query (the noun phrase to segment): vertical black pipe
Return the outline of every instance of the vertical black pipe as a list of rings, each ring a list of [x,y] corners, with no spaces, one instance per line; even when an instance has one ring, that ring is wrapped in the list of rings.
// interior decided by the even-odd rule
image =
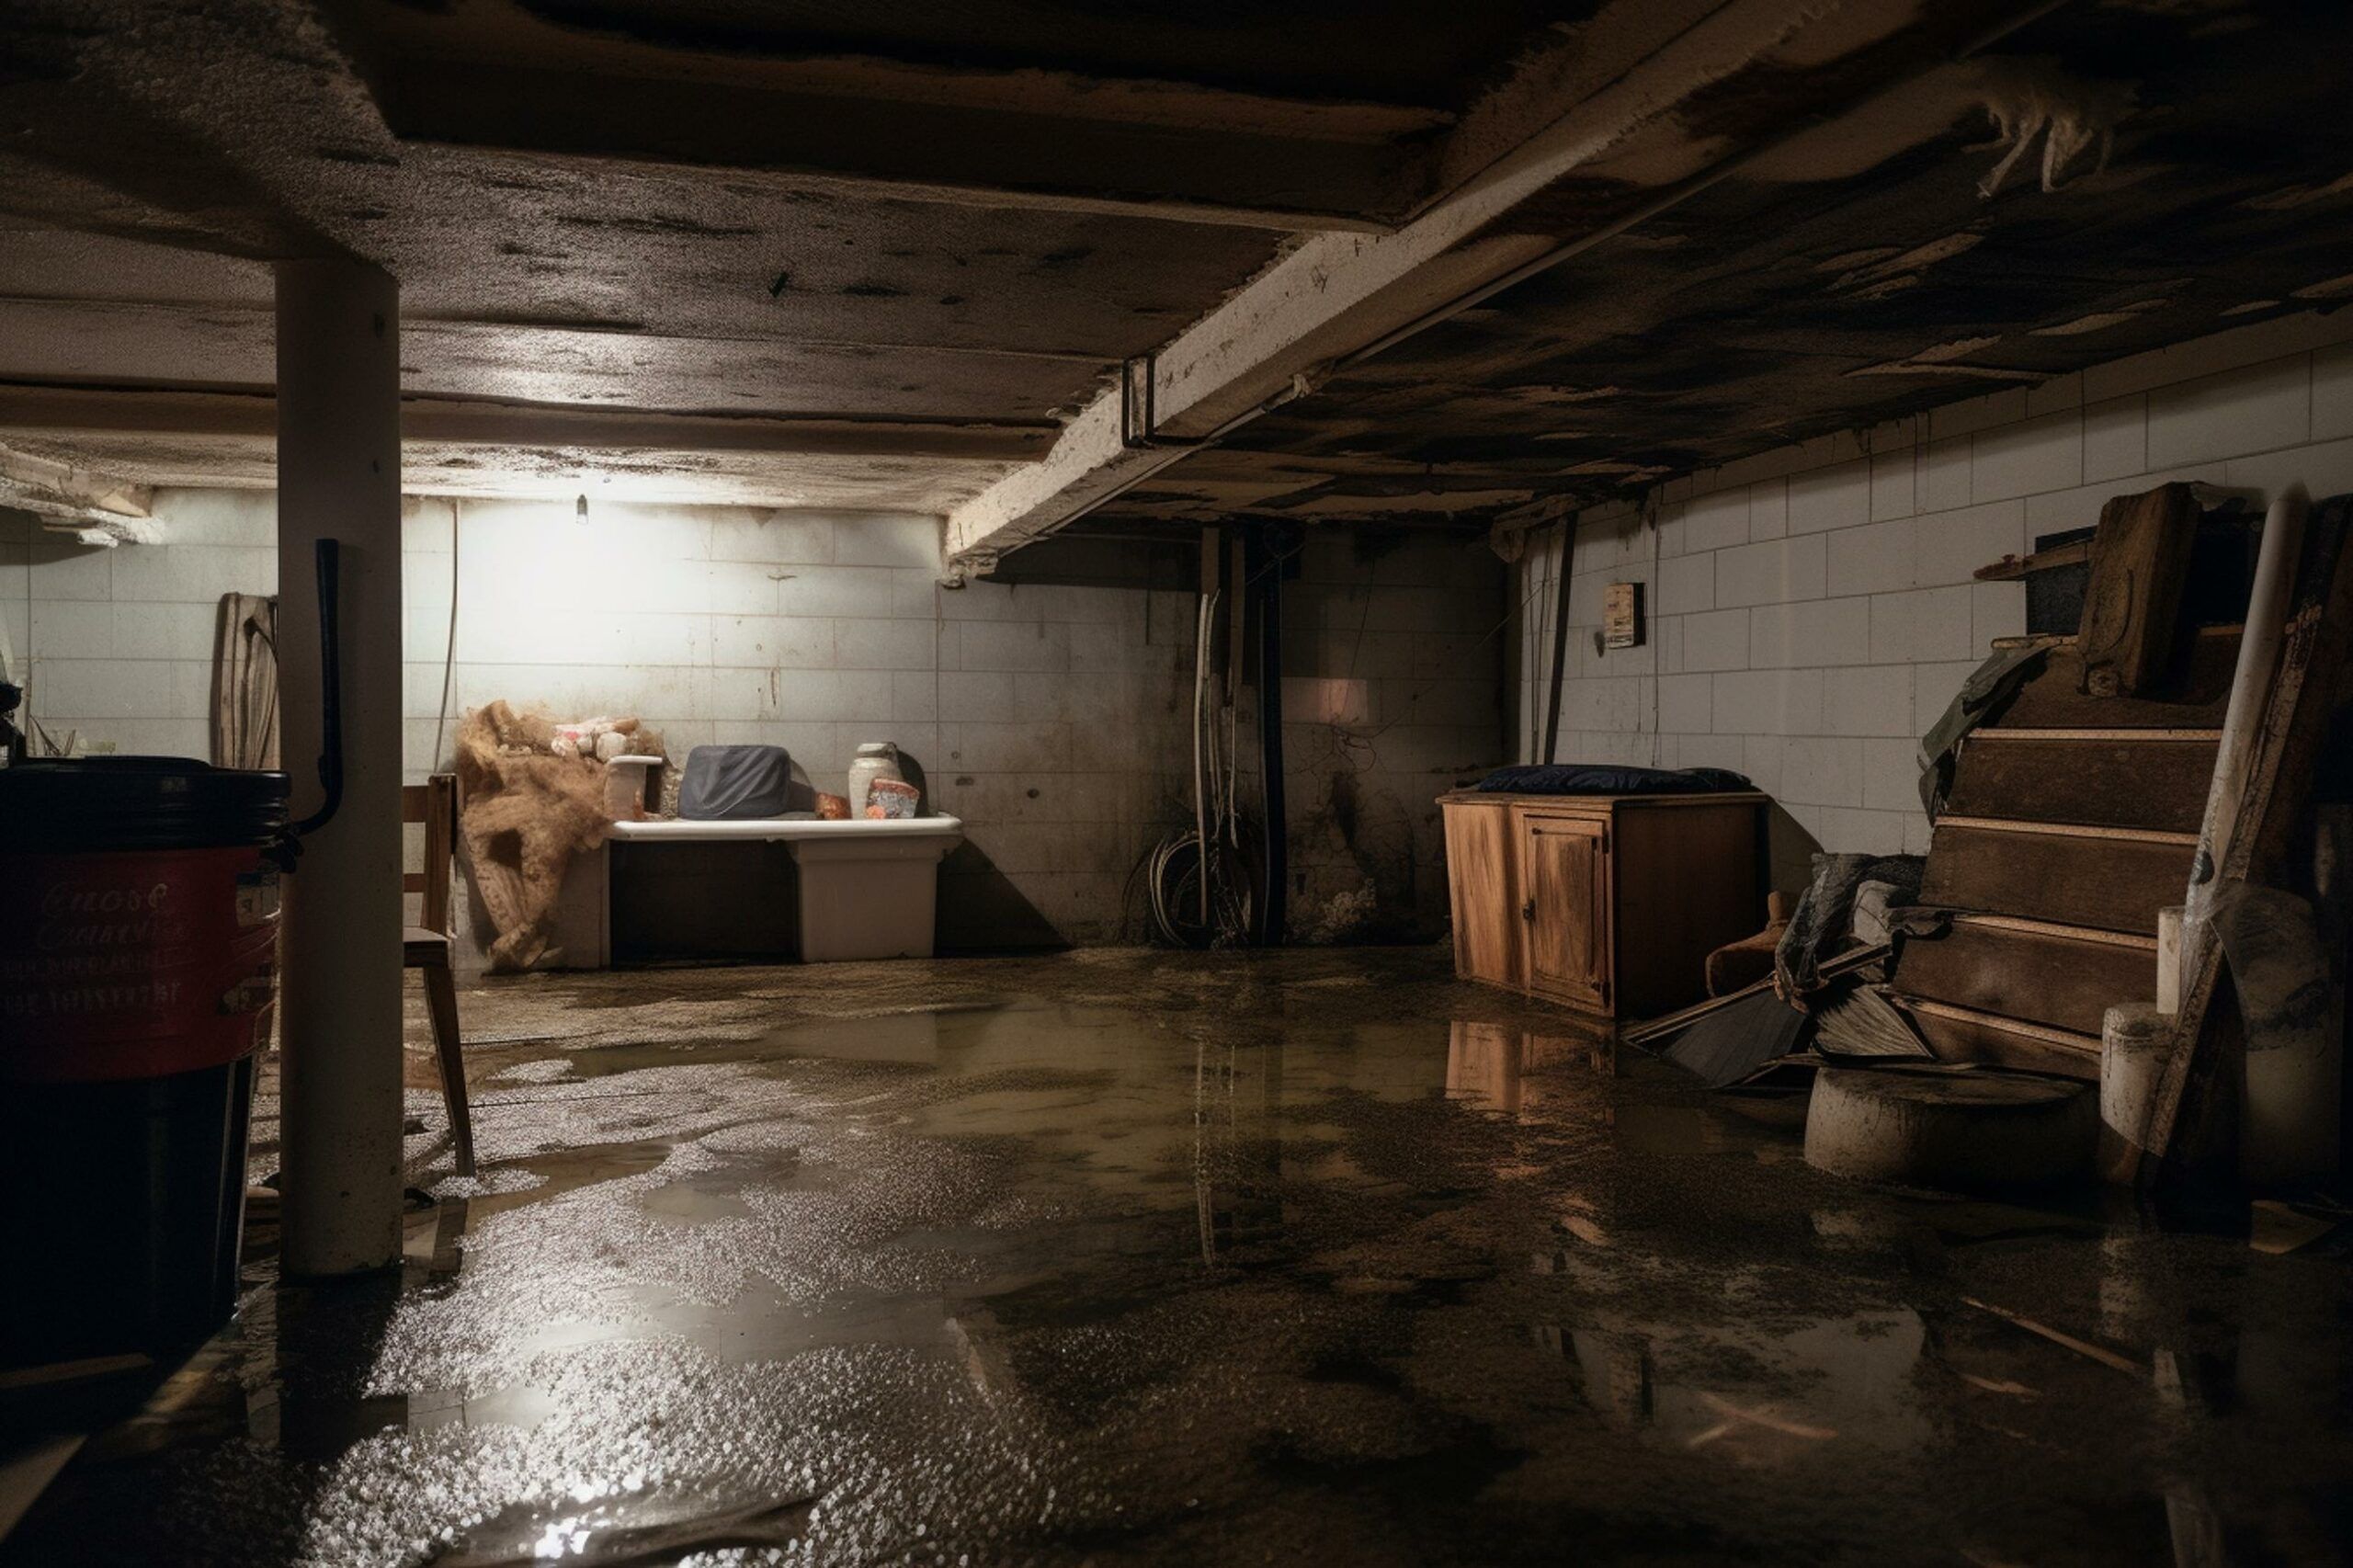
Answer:
[[[1285,938],[1288,877],[1287,834],[1282,737],[1280,604],[1283,555],[1279,539],[1267,529],[1254,536],[1256,559],[1250,572],[1259,596],[1259,718],[1265,840],[1262,885],[1256,905],[1257,941],[1261,945],[1280,945]]]
[[[321,645],[322,752],[317,764],[323,792],[321,807],[313,813],[288,829],[297,839],[318,830],[335,817],[341,803],[344,790],[339,616],[339,539],[323,536],[314,542],[314,561]]]
[[[1574,523],[1565,523],[1561,527],[1562,540],[1553,582],[1554,615],[1546,710],[1544,716],[1542,754],[1530,760],[1548,765],[1556,763],[1560,712],[1563,691],[1566,651],[1570,621],[1570,571],[1574,536]]]

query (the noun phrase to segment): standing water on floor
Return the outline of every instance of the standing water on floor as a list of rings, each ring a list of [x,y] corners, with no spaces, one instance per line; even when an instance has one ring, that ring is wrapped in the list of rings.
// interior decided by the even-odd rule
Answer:
[[[1870,1191],[1807,1170],[1791,1132],[1733,1114],[1659,1063],[1620,1056],[1559,1014],[1453,983],[1438,954],[1386,951],[1257,956],[1085,952],[1053,959],[529,978],[466,997],[482,1176],[459,1182],[430,1133],[411,1139],[418,1204],[401,1275],[331,1287],[280,1287],[258,1246],[239,1321],[130,1419],[97,1435],[0,1554],[14,1563],[1041,1562],[2323,1562],[2353,1543],[2345,1249],[2332,1242],[2274,1256],[2239,1238],[2171,1233],[2097,1205],[2024,1209]]]

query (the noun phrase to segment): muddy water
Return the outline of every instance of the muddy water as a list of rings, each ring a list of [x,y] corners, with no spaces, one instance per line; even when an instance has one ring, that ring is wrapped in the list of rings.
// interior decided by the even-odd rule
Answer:
[[[483,1179],[449,1180],[430,1135],[412,1139],[421,1208],[400,1275],[332,1288],[282,1288],[257,1255],[240,1321],[131,1421],[99,1435],[0,1557],[15,1562],[2109,1562],[2341,1560],[2353,1533],[2343,1249],[2265,1256],[2236,1237],[2172,1233],[2095,1204],[2033,1210],[1874,1193],[1811,1174],[1789,1132],[1711,1104],[1665,1070],[1449,977],[1417,952],[1206,958],[1145,955],[534,981],[468,996]]]

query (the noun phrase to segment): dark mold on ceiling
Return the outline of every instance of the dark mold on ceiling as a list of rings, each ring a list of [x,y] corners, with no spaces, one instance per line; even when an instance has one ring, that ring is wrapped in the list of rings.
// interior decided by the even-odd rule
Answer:
[[[2338,6],[2064,6],[2009,38],[1950,85],[1947,122],[1905,145],[1911,127],[1866,108],[1607,242],[1366,361],[1120,500],[1120,517],[1209,517],[1255,491],[1247,510],[1345,517],[1351,498],[1397,516],[1400,476],[1416,473],[1424,518],[1471,523],[1493,514],[1498,491],[1574,504],[1818,436],[1879,423],[2251,322],[2353,301],[2353,127],[2341,74],[2310,70],[2312,59],[2353,57],[2353,11]],[[2003,157],[1982,96],[2023,82],[2054,107],[2118,108],[2104,165],[2086,145],[2045,189],[2039,141],[1990,198],[1980,187]],[[1604,172],[1563,183],[1512,219],[1556,233],[1606,222],[1649,195],[1651,187]]]
[[[1164,346],[1320,232],[1381,233],[1412,221],[1620,75],[1769,0],[1289,6],[603,0],[224,0],[168,9],[113,0],[17,0],[0,18],[0,388],[259,392],[271,378],[268,259],[345,253],[381,263],[403,282],[405,388],[412,395],[685,415],[1042,426],[1083,409],[1130,358]],[[2336,62],[2353,57],[2353,7],[2311,0],[1859,0],[1831,12],[1790,1],[1790,47],[1696,67],[1669,106],[1463,240],[1522,253],[1614,235],[1385,349],[1120,494],[1107,515],[1142,522],[1253,514],[1473,527],[1534,500],[1571,505],[1826,432],[1857,427],[2245,323],[2353,300],[2353,128]],[[966,459],[913,484],[923,446],[889,457],[892,497],[950,507],[1011,470]],[[176,434],[175,474],[203,473],[194,432]],[[836,454],[823,494],[856,494],[857,467]]]

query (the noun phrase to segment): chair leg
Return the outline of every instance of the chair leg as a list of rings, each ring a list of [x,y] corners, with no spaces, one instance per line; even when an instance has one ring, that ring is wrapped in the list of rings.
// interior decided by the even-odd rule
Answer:
[[[448,967],[433,966],[422,970],[442,1086],[456,1152],[456,1174],[469,1178],[476,1173],[467,1085],[463,1063],[453,973]]]

